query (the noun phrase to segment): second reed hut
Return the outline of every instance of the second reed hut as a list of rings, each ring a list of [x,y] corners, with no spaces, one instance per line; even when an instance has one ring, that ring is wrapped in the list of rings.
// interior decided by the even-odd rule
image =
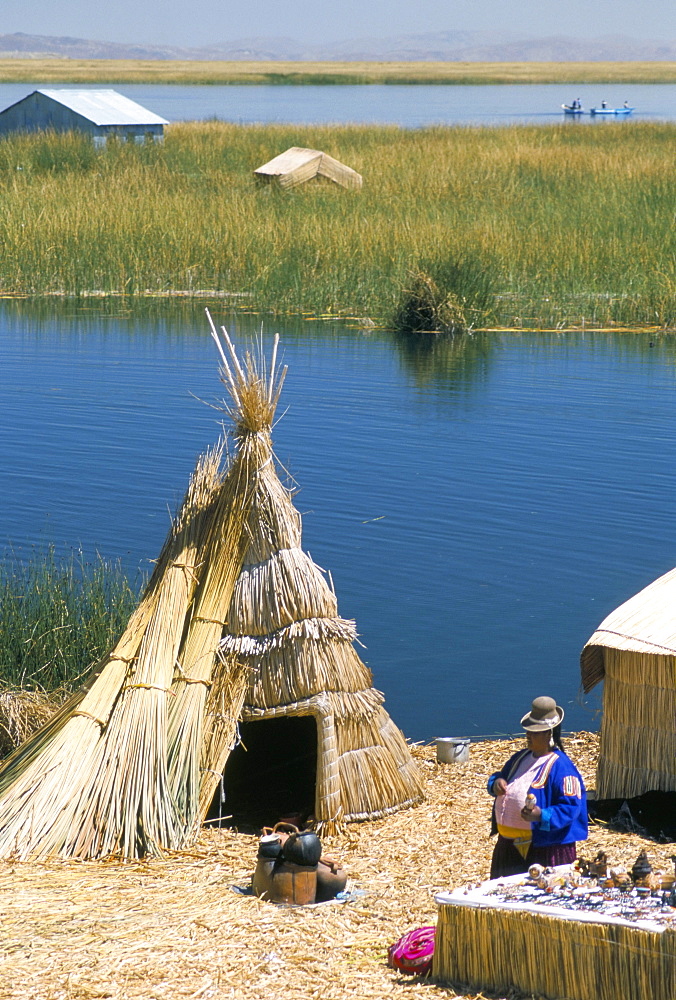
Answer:
[[[254,171],[255,178],[260,182],[275,183],[282,188],[290,188],[316,178],[324,178],[346,188],[358,190],[362,185],[362,178],[360,174],[324,152],[300,147],[291,147]]]
[[[596,783],[597,798],[630,798],[651,790],[676,791],[676,569],[673,569],[628,600],[604,619],[581,652],[581,677],[584,691],[588,692],[600,681],[604,682],[603,709]]]

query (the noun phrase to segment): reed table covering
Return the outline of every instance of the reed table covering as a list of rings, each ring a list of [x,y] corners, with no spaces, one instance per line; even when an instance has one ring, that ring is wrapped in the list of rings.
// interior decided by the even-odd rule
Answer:
[[[504,993],[512,989],[560,1000],[673,1000],[676,996],[676,910],[660,905],[657,900],[642,902],[635,897],[617,895],[618,905],[602,908],[574,908],[577,897],[582,907],[589,904],[584,895],[557,897],[524,885],[526,876],[516,875],[436,895],[439,912],[433,971],[436,980]],[[555,871],[565,874],[569,866],[563,866]]]

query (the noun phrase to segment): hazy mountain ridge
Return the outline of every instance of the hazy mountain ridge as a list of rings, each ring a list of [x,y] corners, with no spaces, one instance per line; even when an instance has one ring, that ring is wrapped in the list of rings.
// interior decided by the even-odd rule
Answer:
[[[121,59],[141,60],[308,61],[456,61],[478,62],[676,61],[676,40],[645,41],[618,34],[592,38],[576,38],[564,35],[534,39],[521,37],[516,33],[481,31],[448,31],[444,32],[400,35],[387,38],[356,38],[328,45],[302,44],[291,38],[263,36],[239,39],[205,47],[191,48],[134,43],[115,43],[67,37],[43,36],[20,33],[0,35],[0,56],[24,58]]]

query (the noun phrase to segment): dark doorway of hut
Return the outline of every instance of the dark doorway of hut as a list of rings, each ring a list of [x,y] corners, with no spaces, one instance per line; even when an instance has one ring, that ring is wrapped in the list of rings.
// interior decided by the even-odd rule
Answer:
[[[240,723],[241,742],[230,755],[223,774],[223,789],[217,789],[207,820],[210,825],[233,827],[243,832],[258,833],[264,827],[269,827],[284,819],[301,827],[314,812],[317,760],[317,731],[315,718],[311,716],[295,716]]]

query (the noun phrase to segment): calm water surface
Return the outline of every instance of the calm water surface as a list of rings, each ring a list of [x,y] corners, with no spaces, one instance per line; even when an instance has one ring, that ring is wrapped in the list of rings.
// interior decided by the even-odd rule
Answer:
[[[394,717],[411,739],[516,731],[533,695],[551,691],[565,707],[570,728],[596,728],[598,699],[578,702],[579,650],[607,612],[676,563],[674,465],[676,341],[639,335],[481,334],[453,341],[406,341],[384,333],[363,333],[324,323],[266,323],[265,336],[279,329],[289,371],[275,434],[277,456],[299,485],[296,502],[303,515],[305,549],[333,576],[342,616],[356,618],[368,663]],[[178,306],[142,316],[109,306],[54,316],[12,303],[0,310],[0,460],[3,466],[0,542],[22,552],[53,542],[60,553],[79,548],[121,560],[132,575],[156,556],[197,454],[217,438],[219,414],[204,404],[220,396],[215,354],[201,311]],[[259,318],[215,313],[241,344],[260,328]]]
[[[428,85],[277,86],[255,85],[206,86],[118,84],[115,89],[170,121],[218,119],[238,123],[280,123],[313,124],[329,123],[396,124],[407,128],[438,124],[491,125],[522,124],[548,124],[564,121],[571,127],[618,125],[627,120],[676,121],[676,85],[574,85],[490,85],[478,86]],[[565,119],[560,104],[569,102],[579,96],[585,108],[597,106],[605,99],[610,106],[622,106],[626,99],[637,109],[629,119],[599,118]],[[0,108],[7,107],[43,85],[37,84],[0,84]]]

